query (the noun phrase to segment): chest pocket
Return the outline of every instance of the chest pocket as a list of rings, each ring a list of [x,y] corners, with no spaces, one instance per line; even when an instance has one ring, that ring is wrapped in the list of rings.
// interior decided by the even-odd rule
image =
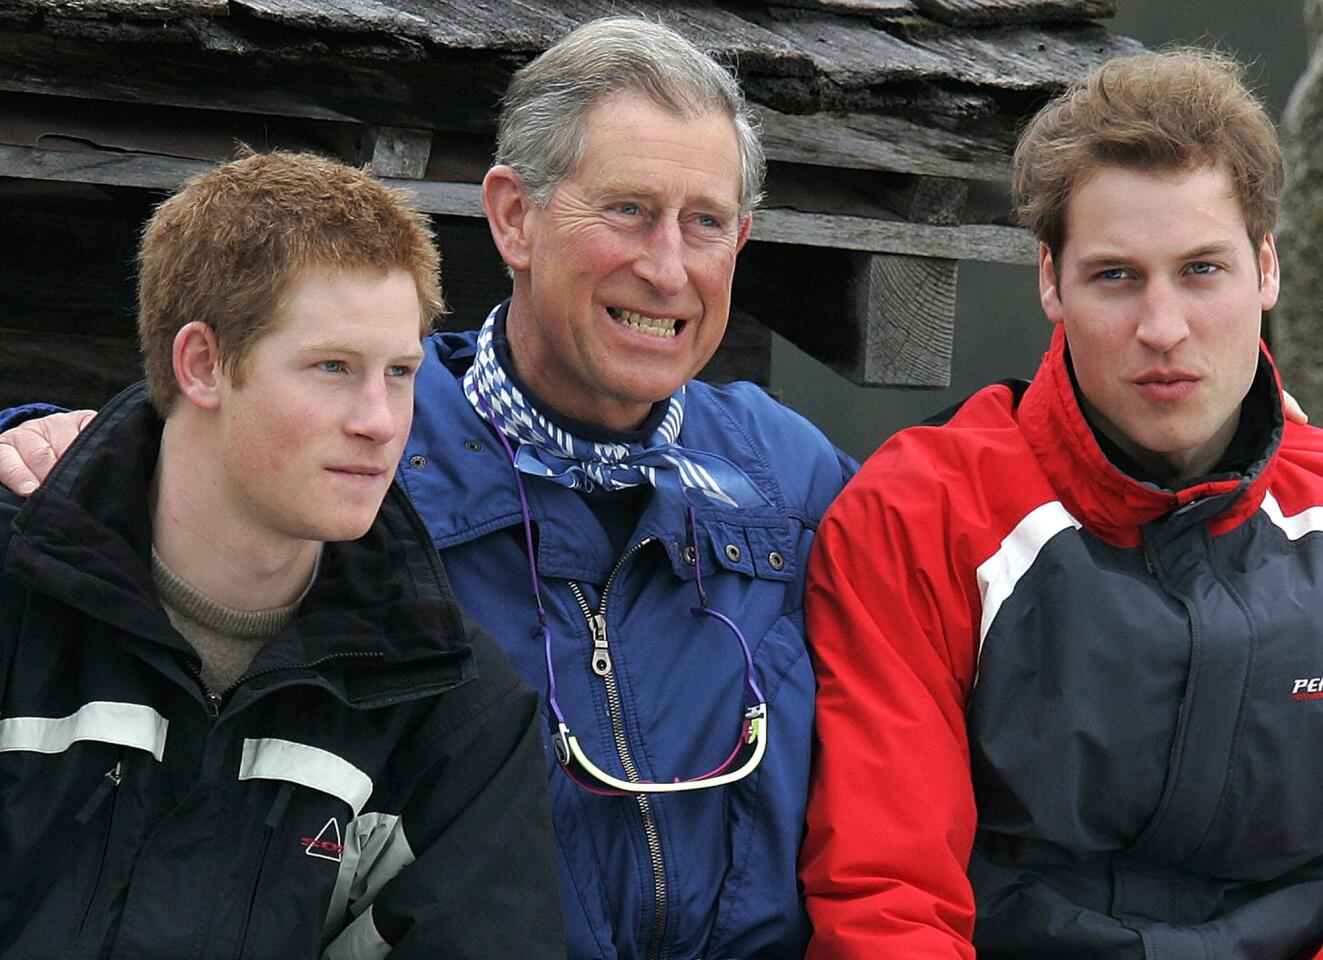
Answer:
[[[696,558],[705,572],[727,571],[758,579],[789,583],[797,579],[799,571],[795,523],[783,517],[776,517],[764,522],[740,523],[718,520],[699,520],[697,526],[698,553]],[[678,545],[673,558],[676,573],[687,580],[694,577],[694,555],[687,542]]]

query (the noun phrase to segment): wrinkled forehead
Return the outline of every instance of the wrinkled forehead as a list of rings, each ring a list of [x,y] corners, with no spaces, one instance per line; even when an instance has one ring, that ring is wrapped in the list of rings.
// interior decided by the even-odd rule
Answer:
[[[567,177],[595,191],[662,189],[680,184],[714,202],[738,204],[741,186],[741,161],[735,120],[717,107],[703,108],[692,112],[661,104],[640,93],[625,93],[604,98],[585,114],[578,161]]]

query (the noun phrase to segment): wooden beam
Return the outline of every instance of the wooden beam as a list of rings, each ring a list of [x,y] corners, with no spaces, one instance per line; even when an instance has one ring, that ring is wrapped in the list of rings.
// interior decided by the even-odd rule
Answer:
[[[462,131],[492,131],[499,99],[513,71],[510,61],[496,52],[449,50],[440,61],[425,60],[419,50],[394,50],[388,37],[367,50],[345,50],[348,39],[331,51],[311,37],[289,37],[268,47],[234,33],[224,18],[187,20],[190,36],[102,38],[0,29],[0,90],[59,96],[347,122]]]
[[[861,385],[944,388],[950,384],[958,264],[954,261],[905,256],[868,254],[860,268],[853,290],[855,315],[866,321],[862,357],[848,369],[838,366],[836,370]]]
[[[1030,234],[1018,228],[994,225],[936,225],[769,208],[755,213],[753,239],[761,243],[788,244],[876,252],[886,252],[958,260],[962,259],[1021,264],[1036,264],[1037,248]],[[0,176],[57,181],[118,185],[173,190],[189,177],[214,166],[204,161],[126,153],[47,150],[0,144]],[[417,198],[419,209],[430,214],[483,217],[480,184],[400,180],[387,180],[388,184],[410,190]]]
[[[391,127],[382,127],[375,130],[374,146],[371,164],[373,172],[380,178],[403,178],[417,180],[423,178],[427,169],[432,141],[432,131]]]
[[[735,276],[734,299],[763,323],[859,386],[913,387],[944,387],[949,385],[956,288],[955,262],[886,254],[874,254],[785,245],[749,246],[741,253]]]
[[[764,243],[793,244],[869,252],[887,252],[947,259],[1017,264],[1037,263],[1037,246],[1031,235],[1023,229],[996,225],[931,225],[784,210],[769,209],[755,212],[753,239]]]
[[[754,111],[761,121],[762,138],[768,159],[782,162],[994,181],[1009,180],[1014,139],[1010,128],[992,133],[976,133],[971,125],[960,133],[933,125],[922,124],[898,115],[851,112],[827,112],[808,114],[788,114],[755,104]]]
[[[770,6],[781,6],[793,8],[866,16],[875,21],[896,19],[917,14],[918,10],[915,0],[769,0]]]
[[[927,16],[944,23],[959,27],[1000,26],[1015,23],[1042,23],[1056,21],[1072,21],[1114,17],[1119,0],[914,0],[916,7]]]
[[[41,5],[46,16],[93,17],[128,17],[138,19],[161,19],[202,16],[224,16],[228,11],[228,0],[42,0]]]

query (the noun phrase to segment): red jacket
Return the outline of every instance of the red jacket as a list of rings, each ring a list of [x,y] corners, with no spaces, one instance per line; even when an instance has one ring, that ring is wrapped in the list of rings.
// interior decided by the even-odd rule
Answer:
[[[941,425],[904,430],[882,447],[837,500],[821,526],[810,569],[806,614],[818,681],[815,767],[800,873],[815,930],[809,958],[972,958],[1025,957],[1293,960],[1323,944],[1323,778],[1317,777],[1323,698],[1308,698],[1309,682],[1323,669],[1323,431],[1281,423],[1279,391],[1266,353],[1247,402],[1270,435],[1246,467],[1173,491],[1133,480],[1107,460],[1077,405],[1060,330],[1028,390],[998,384],[977,393]]]

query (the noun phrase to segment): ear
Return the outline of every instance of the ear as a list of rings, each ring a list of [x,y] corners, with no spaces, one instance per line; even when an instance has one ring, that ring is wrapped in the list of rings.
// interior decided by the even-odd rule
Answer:
[[[742,249],[748,240],[751,232],[752,220],[752,214],[744,214],[740,218],[737,237],[736,248],[736,254]]]
[[[512,167],[503,164],[494,166],[485,175],[482,186],[483,205],[494,242],[505,264],[515,271],[527,271],[531,256],[530,228],[529,217],[534,205],[517,173]]]
[[[1271,310],[1276,303],[1280,292],[1280,266],[1272,233],[1267,233],[1264,238],[1258,252],[1258,263],[1260,274],[1261,310]]]
[[[1041,305],[1049,321],[1054,324],[1062,323],[1064,312],[1061,301],[1057,273],[1051,252],[1047,244],[1039,242],[1039,272],[1038,279]]]
[[[211,327],[195,320],[183,326],[175,336],[172,349],[173,372],[181,394],[186,401],[201,409],[212,410],[219,406],[223,375],[217,338]]]

